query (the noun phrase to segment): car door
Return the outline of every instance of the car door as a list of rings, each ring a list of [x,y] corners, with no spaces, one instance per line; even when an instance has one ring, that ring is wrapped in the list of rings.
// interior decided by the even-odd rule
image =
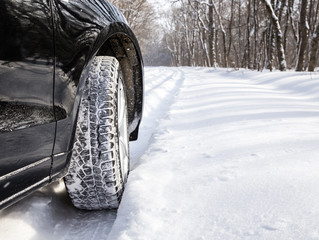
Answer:
[[[53,107],[54,65],[54,50],[50,0],[0,0],[0,7],[0,207],[7,204],[13,196],[23,195],[42,184],[49,181],[51,162],[56,126]]]

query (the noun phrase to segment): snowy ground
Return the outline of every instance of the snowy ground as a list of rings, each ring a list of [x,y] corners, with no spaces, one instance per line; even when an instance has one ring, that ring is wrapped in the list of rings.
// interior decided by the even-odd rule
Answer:
[[[139,141],[131,144],[132,157],[131,172],[119,211],[87,212],[74,209],[67,198],[63,184],[57,183],[42,189],[24,200],[0,213],[0,239],[97,239],[120,240],[189,240],[280,239],[284,240],[295,239],[319,240],[319,73],[259,73],[248,71],[232,71],[201,68],[146,68],[144,117]]]

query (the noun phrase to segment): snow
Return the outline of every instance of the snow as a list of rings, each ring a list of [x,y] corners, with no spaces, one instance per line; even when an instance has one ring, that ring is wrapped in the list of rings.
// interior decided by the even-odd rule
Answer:
[[[319,240],[319,160],[318,142],[319,138],[319,73],[271,72],[255,72],[246,70],[232,71],[224,69],[194,68],[154,68],[150,67],[145,69],[145,103],[139,141],[131,143],[131,170],[119,211],[86,212],[74,209],[68,200],[62,183],[56,183],[43,189],[0,213],[0,223],[1,239],[50,239],[96,239],[125,240],[188,239],[192,240],[209,239],[254,239],[304,239]]]

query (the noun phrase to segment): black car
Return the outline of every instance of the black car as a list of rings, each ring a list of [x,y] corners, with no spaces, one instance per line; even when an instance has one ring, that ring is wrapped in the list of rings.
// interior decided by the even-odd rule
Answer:
[[[63,177],[70,196],[75,206],[84,209],[98,209],[117,208],[119,204],[129,170],[129,142],[137,139],[142,112],[143,92],[143,64],[138,42],[121,13],[106,0],[0,0],[0,208],[4,208],[41,187]]]

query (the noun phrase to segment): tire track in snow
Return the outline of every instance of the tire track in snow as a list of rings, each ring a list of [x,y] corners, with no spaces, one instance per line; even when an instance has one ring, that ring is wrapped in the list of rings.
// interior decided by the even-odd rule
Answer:
[[[153,70],[151,76],[147,77],[147,80],[144,81],[149,81],[153,83],[151,83],[146,85],[145,93],[148,94],[149,94],[156,89],[160,88],[162,86],[169,80],[175,77],[173,76],[176,75],[176,72],[170,71],[164,72],[160,70],[160,68],[155,71]],[[146,68],[146,75],[149,70],[152,69],[151,66],[150,68]],[[156,76],[156,79],[153,78],[153,76]]]
[[[54,239],[67,240],[79,240],[77,239],[93,240],[106,239],[116,218],[116,210],[110,210],[108,211],[99,211],[93,212],[85,211],[81,211],[73,218],[70,221],[67,225],[67,228],[61,224],[55,226]]]
[[[138,141],[130,143],[131,157],[131,171],[122,200],[123,205],[121,204],[118,210],[117,219],[120,215],[120,219],[127,217],[132,216],[131,212],[127,211],[131,204],[126,205],[126,198],[130,199],[131,194],[136,194],[136,189],[129,188],[132,183],[131,178],[132,178],[134,182],[135,169],[139,167],[140,162],[140,157],[145,155],[159,133],[159,126],[163,120],[168,116],[170,107],[175,101],[184,82],[185,78],[183,69],[179,68],[161,68],[147,67],[145,70],[145,88],[144,99],[145,99],[143,112],[143,116]],[[114,240],[111,232],[117,232],[117,228],[125,229],[126,223],[117,224],[115,219],[115,230],[113,227],[107,239],[110,240]],[[125,239],[140,239],[138,238],[126,238],[125,233],[121,236]],[[165,185],[163,181],[168,179],[161,179],[161,184]],[[161,204],[161,200],[159,199],[159,204]]]
[[[137,142],[130,142],[131,154],[131,168],[134,169],[134,164],[139,157],[145,152],[152,141],[152,136],[155,132],[155,130],[161,121],[167,114],[169,108],[174,101],[175,96],[177,95],[184,81],[184,73],[182,69],[167,68],[157,67],[146,67],[145,70],[145,83],[144,102],[143,116],[139,134],[139,138]]]

